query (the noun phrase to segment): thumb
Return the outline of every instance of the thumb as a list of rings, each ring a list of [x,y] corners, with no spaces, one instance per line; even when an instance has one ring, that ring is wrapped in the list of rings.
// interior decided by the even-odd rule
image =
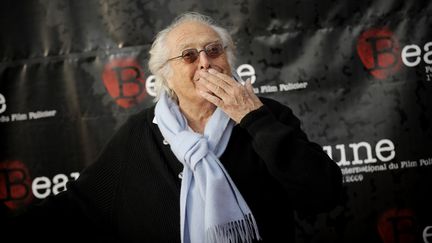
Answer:
[[[245,83],[246,88],[250,93],[254,93],[253,88],[251,81],[251,78],[248,78]]]

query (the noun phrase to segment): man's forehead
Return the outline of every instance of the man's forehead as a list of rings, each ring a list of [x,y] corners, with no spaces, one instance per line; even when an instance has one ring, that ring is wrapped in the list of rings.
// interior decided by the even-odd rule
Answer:
[[[190,47],[201,47],[209,43],[214,42],[220,41],[219,35],[208,25],[197,22],[187,22],[181,24],[173,29],[169,34],[168,37],[169,42],[175,49],[180,50]]]

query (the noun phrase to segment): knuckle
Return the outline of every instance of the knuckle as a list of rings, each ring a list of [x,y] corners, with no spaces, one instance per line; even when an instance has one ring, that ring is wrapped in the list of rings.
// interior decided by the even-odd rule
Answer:
[[[243,89],[242,89],[238,87],[237,86],[234,90],[234,94],[237,96],[243,96]]]

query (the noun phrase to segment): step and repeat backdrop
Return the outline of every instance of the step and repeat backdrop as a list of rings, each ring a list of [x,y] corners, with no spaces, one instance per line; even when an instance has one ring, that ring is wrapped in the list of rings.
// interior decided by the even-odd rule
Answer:
[[[148,54],[154,35],[184,11],[197,11],[212,17],[221,25],[229,29],[237,45],[236,71],[244,79],[251,77],[256,94],[275,99],[289,106],[302,121],[302,126],[311,140],[319,143],[341,168],[344,176],[344,192],[341,204],[330,212],[312,216],[297,213],[296,235],[299,242],[432,242],[432,2],[419,0],[340,1],[328,0],[286,1],[201,1],[195,0],[173,1],[167,0],[151,1],[137,0],[65,1],[36,0],[32,1],[5,1],[0,8],[0,201],[2,219],[16,215],[30,205],[64,190],[67,182],[78,178],[81,170],[92,163],[110,137],[129,116],[154,104],[154,78],[147,68]]]

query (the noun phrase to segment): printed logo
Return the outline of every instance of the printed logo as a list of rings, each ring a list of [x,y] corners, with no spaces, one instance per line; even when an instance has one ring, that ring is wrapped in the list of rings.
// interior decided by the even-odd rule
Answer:
[[[143,76],[143,72],[141,68],[136,59],[128,57],[126,58],[114,59],[105,65],[103,72],[103,81],[106,88],[111,97],[115,100],[118,105],[124,108],[129,108],[134,106],[141,102],[146,97],[146,93],[145,80]]]
[[[357,52],[365,68],[377,79],[386,79],[396,73],[401,68],[400,48],[400,44],[394,37],[393,33],[387,28],[373,28],[362,33],[359,38],[357,44]]]
[[[78,179],[79,175],[79,172],[73,172],[69,174],[70,175],[60,173],[55,175],[51,179],[45,176],[36,177],[33,179],[32,186],[32,191],[34,196],[39,199],[43,199],[49,196],[50,195],[56,195],[61,192],[67,190],[66,185],[69,180],[74,180]]]
[[[0,201],[8,208],[12,210],[16,210],[20,208],[24,207],[30,204],[33,198],[31,191],[31,187],[32,181],[28,170],[26,166],[20,161],[5,161],[0,163]]]
[[[417,67],[423,61],[424,68],[426,80],[430,82],[432,79],[432,42],[427,42],[423,47],[424,52],[422,52],[422,50],[420,46],[416,44],[413,44],[407,45],[402,48],[402,52],[401,54],[402,60],[405,66],[410,67]]]
[[[5,110],[6,112],[6,106],[7,108],[6,104],[6,100],[4,96],[0,93],[0,114],[4,112]]]
[[[414,212],[410,209],[399,209],[393,208],[384,212],[380,217],[378,221],[378,231],[381,238],[384,243],[412,243],[416,242],[415,235],[417,230],[416,221],[414,216]]]

